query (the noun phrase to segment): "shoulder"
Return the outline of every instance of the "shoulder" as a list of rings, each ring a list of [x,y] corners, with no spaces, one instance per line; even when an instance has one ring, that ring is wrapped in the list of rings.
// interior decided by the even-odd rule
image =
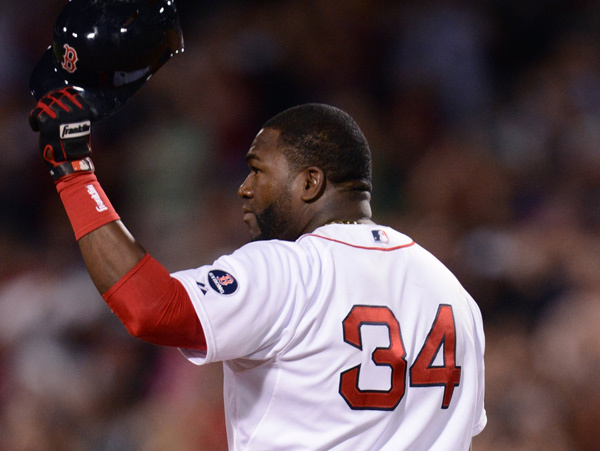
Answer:
[[[287,274],[301,273],[312,266],[318,254],[308,247],[297,242],[274,240],[250,242],[231,253],[218,258],[211,266],[216,267],[227,267],[238,272],[250,275],[278,274],[279,279]]]
[[[316,266],[314,260],[319,255],[306,249],[297,243],[277,240],[250,242],[229,254],[222,255],[212,262],[196,268],[179,271],[173,274],[179,277],[187,276],[192,281],[200,281],[204,283],[214,281],[214,277],[225,277],[229,276],[238,284],[256,287],[264,283],[272,285],[273,280],[277,280],[277,285],[280,286],[300,280],[308,273],[311,267]]]
[[[229,255],[221,258],[246,259],[266,259],[279,258],[283,259],[296,258],[302,258],[306,253],[306,246],[302,245],[299,241],[268,240],[266,241],[259,241],[251,242],[239,248]]]

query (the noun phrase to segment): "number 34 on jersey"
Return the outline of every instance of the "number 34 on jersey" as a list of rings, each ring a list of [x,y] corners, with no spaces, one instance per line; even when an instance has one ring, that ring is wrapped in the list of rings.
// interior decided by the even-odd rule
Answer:
[[[416,359],[408,371],[405,351],[399,323],[391,310],[384,306],[355,305],[343,321],[344,342],[363,351],[362,327],[367,325],[386,326],[389,333],[389,347],[376,347],[370,356],[376,366],[388,366],[391,370],[391,387],[387,390],[359,389],[361,368],[360,364],[342,372],[340,376],[339,392],[351,409],[360,410],[394,410],[404,396],[408,378],[411,387],[423,387],[440,386],[445,387],[440,408],[447,409],[450,405],[454,390],[461,382],[461,367],[456,365],[456,331],[452,306],[440,303],[435,319]],[[434,361],[440,352],[443,357],[443,365],[434,365]]]

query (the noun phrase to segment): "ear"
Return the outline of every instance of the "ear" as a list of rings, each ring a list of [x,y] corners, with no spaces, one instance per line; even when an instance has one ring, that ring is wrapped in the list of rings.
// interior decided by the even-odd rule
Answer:
[[[324,172],[319,168],[314,166],[305,169],[300,173],[302,185],[302,191],[301,196],[302,200],[308,203],[314,202],[321,197],[325,190],[326,186],[326,178]]]

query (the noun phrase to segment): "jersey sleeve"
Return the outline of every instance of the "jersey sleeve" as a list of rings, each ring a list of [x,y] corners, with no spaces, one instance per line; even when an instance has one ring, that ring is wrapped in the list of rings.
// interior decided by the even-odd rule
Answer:
[[[303,257],[293,243],[272,242],[267,243],[251,243],[239,249],[230,255],[221,257],[212,264],[189,270],[177,272],[171,275],[181,282],[190,296],[206,337],[207,352],[181,349],[185,357],[197,364],[243,358],[257,360],[266,360],[275,354],[284,344],[284,336],[296,308],[296,300],[305,298],[302,277]]]

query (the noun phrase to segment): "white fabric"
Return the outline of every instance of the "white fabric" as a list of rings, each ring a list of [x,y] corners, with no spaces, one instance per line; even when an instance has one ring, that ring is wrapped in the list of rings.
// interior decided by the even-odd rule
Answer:
[[[190,295],[206,336],[208,352],[181,350],[195,364],[223,361],[225,402],[229,447],[233,450],[467,450],[472,438],[487,424],[484,406],[484,337],[481,314],[476,304],[451,273],[437,259],[406,236],[390,228],[376,225],[334,225],[325,226],[292,242],[272,241],[250,243],[207,266],[175,273]],[[441,305],[450,306],[456,330],[456,366],[460,368],[460,382],[454,389],[447,408],[442,408],[445,386],[411,386],[411,368],[428,338]],[[372,359],[375,348],[389,348],[392,339],[396,350],[404,349],[406,366],[395,371],[396,389],[404,381],[404,394],[397,404],[384,410],[373,408],[375,404],[367,400],[365,408],[352,408],[340,393],[341,374],[360,364],[358,387],[350,386],[349,391],[390,392],[392,371],[389,365],[375,365]],[[401,340],[389,324],[392,320],[346,324],[346,332],[355,332],[362,342],[362,350],[344,340],[344,321],[353,310],[393,315],[399,324]],[[444,366],[443,345],[431,365]],[[213,281],[220,276],[225,284],[220,287]]]

